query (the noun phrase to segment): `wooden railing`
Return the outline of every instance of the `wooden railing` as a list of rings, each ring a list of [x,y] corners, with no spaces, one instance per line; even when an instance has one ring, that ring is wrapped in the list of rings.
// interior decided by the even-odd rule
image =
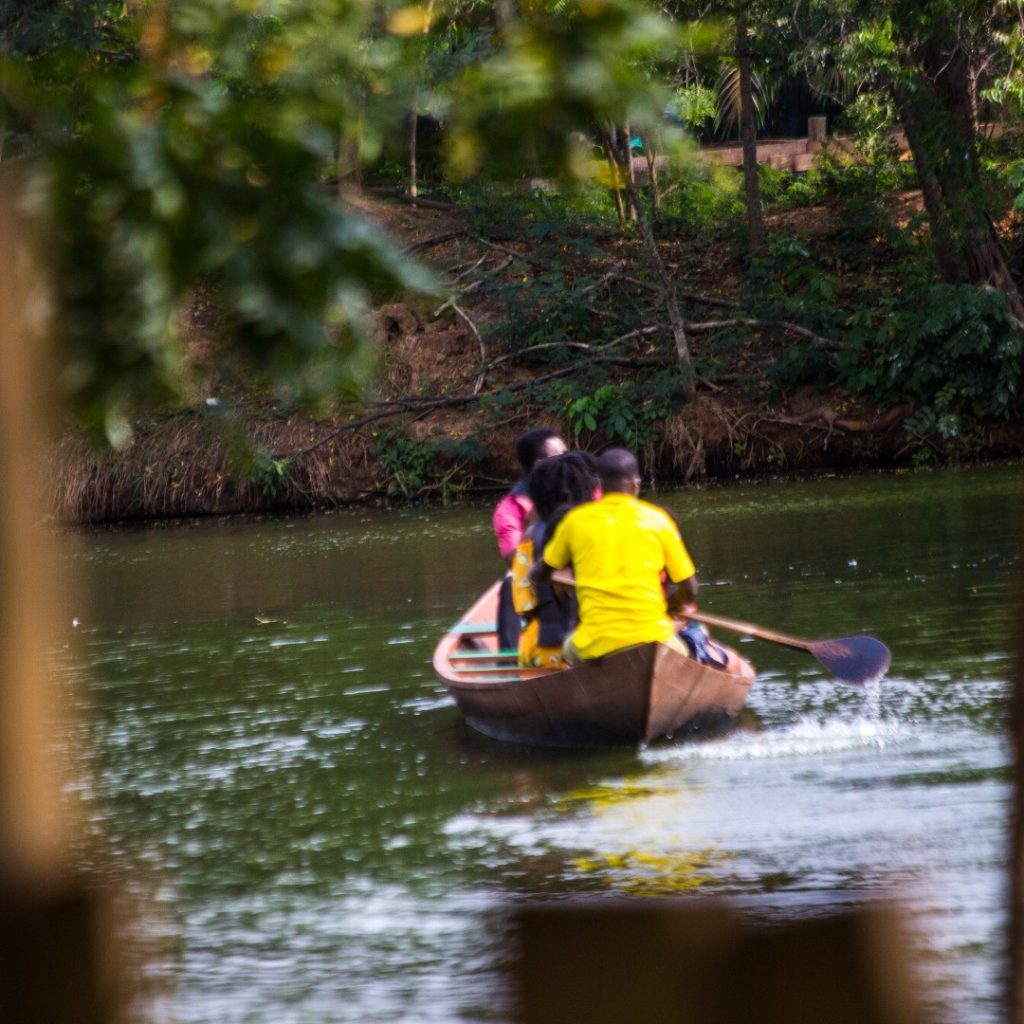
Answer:
[[[804,172],[810,169],[817,155],[826,149],[835,152],[853,153],[853,137],[828,134],[826,116],[816,116],[808,119],[807,137],[788,139],[759,139],[757,143],[757,158],[759,163],[766,163],[781,170],[793,172]],[[729,166],[741,166],[743,158],[741,145],[738,141],[700,145],[697,156],[705,163]],[[1000,123],[979,125],[979,133],[989,137],[1000,137],[1005,127]],[[909,153],[909,146],[904,131],[896,130],[891,134],[901,153]],[[646,159],[634,157],[634,169],[637,174],[647,174]]]

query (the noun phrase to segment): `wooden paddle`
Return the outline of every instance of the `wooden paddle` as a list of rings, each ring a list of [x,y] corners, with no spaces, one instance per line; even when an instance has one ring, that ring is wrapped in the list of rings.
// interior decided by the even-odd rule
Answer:
[[[688,618],[709,625],[715,626],[770,642],[806,651],[812,654],[826,670],[842,681],[859,684],[880,679],[885,673],[891,661],[891,653],[885,644],[873,637],[861,635],[813,641],[792,637],[754,624],[702,612],[693,612]]]
[[[811,653],[827,671],[842,681],[858,684],[881,679],[891,663],[891,652],[884,643],[871,636],[854,636],[813,641],[792,637],[754,624],[703,612],[694,612],[687,618],[706,624]],[[571,570],[557,570],[552,575],[552,581],[565,586],[575,586],[575,580]]]

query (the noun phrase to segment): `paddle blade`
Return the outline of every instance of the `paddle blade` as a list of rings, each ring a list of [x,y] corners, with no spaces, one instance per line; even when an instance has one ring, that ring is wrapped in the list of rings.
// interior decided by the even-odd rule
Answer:
[[[867,636],[854,636],[815,642],[808,645],[808,649],[831,674],[845,682],[861,684],[881,679],[891,663],[891,652],[885,644],[873,637]]]

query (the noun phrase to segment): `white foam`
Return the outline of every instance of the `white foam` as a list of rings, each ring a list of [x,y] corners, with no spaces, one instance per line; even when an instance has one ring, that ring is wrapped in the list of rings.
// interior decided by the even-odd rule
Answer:
[[[825,720],[806,715],[789,726],[761,733],[736,732],[723,739],[698,744],[651,748],[642,753],[643,760],[651,762],[694,761],[734,761],[796,757],[858,750],[879,749],[910,740],[912,733],[902,724],[880,720],[873,716],[842,720],[835,719]]]

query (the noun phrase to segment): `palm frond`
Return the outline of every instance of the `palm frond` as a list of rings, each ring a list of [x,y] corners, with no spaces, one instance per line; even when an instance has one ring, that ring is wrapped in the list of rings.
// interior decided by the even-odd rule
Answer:
[[[729,133],[739,126],[741,102],[739,65],[734,59],[727,59],[720,62],[716,85],[717,109],[714,124],[716,132]],[[752,70],[751,78],[754,120],[757,128],[761,130],[766,122],[767,112],[774,94],[774,85]]]

